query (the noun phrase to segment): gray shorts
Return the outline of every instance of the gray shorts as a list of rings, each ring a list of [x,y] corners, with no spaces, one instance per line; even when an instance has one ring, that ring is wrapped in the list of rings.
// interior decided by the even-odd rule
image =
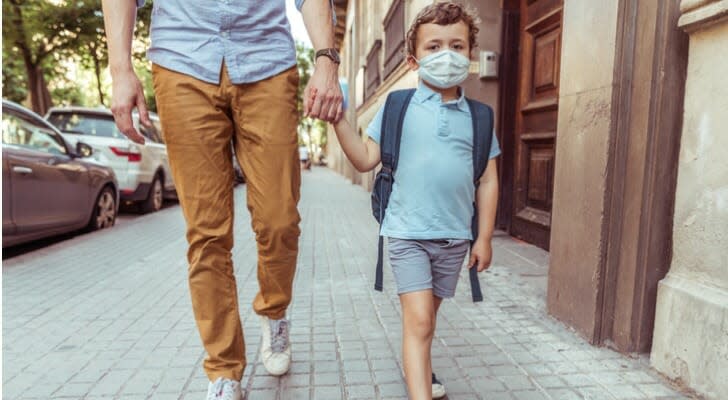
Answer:
[[[396,284],[398,294],[402,294],[417,291],[432,289],[433,294],[441,298],[450,298],[454,296],[459,275],[470,246],[470,241],[458,239],[428,240],[411,240],[388,238],[389,250],[389,258]]]

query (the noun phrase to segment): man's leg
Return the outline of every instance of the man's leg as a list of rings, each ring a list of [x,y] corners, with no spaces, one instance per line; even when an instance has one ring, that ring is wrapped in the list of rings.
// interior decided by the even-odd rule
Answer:
[[[231,143],[233,132],[233,122],[227,114],[228,101],[224,94],[225,85],[212,85],[155,65],[153,69],[154,84],[158,108],[176,189],[187,225],[189,272],[189,284],[194,314],[202,341],[208,356],[204,362],[205,371],[211,382],[221,377],[240,381],[246,364],[243,336],[237,301],[238,296],[231,258],[233,215],[232,181],[233,177]]]
[[[296,105],[298,75],[295,67],[275,76],[259,82],[235,86],[232,103],[233,113],[236,125],[236,153],[247,180],[247,199],[258,246],[258,278],[260,290],[255,299],[253,306],[256,313],[274,320],[283,318],[292,296],[292,287],[297,260],[300,217],[297,208],[300,195],[300,168],[297,141],[298,112]]]
[[[291,351],[289,332],[289,323],[285,316],[292,297],[292,289],[297,260],[300,217],[297,208],[300,195],[300,168],[297,141],[298,113],[296,103],[298,80],[296,67],[275,76],[252,84],[237,85],[234,90],[232,104],[236,130],[235,139],[236,153],[247,178],[247,199],[258,248],[258,273],[259,291],[252,306],[260,318],[262,333],[261,358],[265,369],[272,375],[283,375],[290,369]]]

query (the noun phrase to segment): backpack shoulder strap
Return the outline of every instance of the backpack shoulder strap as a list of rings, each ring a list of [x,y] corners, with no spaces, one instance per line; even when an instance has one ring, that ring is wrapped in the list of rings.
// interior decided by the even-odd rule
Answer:
[[[391,173],[396,169],[397,165],[403,125],[405,113],[415,89],[405,89],[391,92],[387,97],[384,108],[382,122],[380,142],[380,150],[382,166],[385,171]]]
[[[492,143],[493,123],[493,111],[490,106],[474,100],[468,99],[471,112],[473,131],[473,156],[474,178],[476,184],[486,169],[489,159],[490,150]]]
[[[385,210],[387,206],[393,183],[393,175],[397,166],[405,113],[415,89],[407,89],[392,92],[387,96],[383,112],[380,140],[380,155],[382,166],[382,170],[378,173],[386,175],[389,178],[384,180],[380,183],[388,187],[383,187],[379,196],[380,223],[382,223]],[[378,242],[378,254],[375,275],[375,290],[382,291],[383,287],[383,249],[384,247],[383,238],[380,234]]]
[[[471,99],[467,99],[471,112],[473,135],[473,160],[474,182],[476,190],[479,184],[479,180],[486,168],[489,160],[490,149],[492,144],[493,120],[493,112],[491,107],[487,105]],[[483,297],[478,278],[477,268],[473,267],[469,269],[472,298],[474,302],[482,301]],[[471,225],[472,233],[474,239],[478,236],[478,211],[474,203],[475,208]]]

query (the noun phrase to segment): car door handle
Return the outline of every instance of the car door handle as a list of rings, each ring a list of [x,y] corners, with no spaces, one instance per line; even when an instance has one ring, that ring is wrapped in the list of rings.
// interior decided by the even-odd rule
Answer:
[[[13,172],[25,175],[34,173],[32,172],[34,171],[30,168],[21,166],[14,166],[13,168]]]

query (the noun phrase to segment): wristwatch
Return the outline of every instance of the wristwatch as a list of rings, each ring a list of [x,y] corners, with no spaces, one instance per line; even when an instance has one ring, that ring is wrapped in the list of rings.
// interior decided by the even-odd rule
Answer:
[[[318,57],[323,56],[330,58],[336,65],[340,64],[340,57],[338,51],[334,48],[326,48],[324,49],[318,50],[315,55],[315,59],[318,59]]]

